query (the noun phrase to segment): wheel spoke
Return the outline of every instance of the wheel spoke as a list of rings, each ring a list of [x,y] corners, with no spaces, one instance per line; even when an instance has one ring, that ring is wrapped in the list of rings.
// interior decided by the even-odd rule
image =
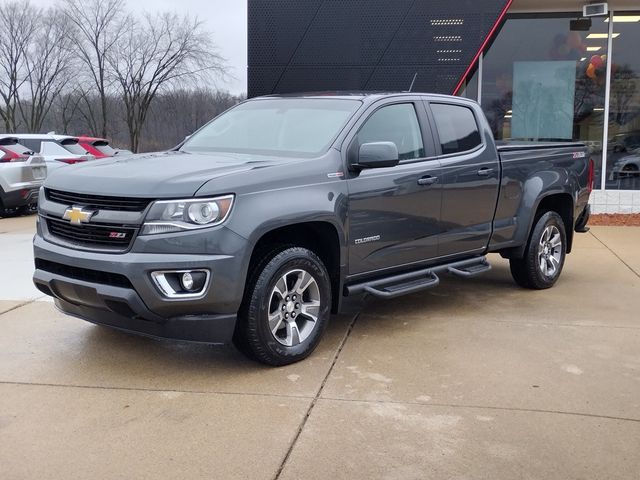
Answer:
[[[278,294],[282,299],[284,299],[286,295],[288,290],[286,280],[288,274],[285,274],[284,276],[279,279],[274,288],[274,293]]]
[[[558,247],[560,244],[561,246],[561,238],[559,233],[556,233],[549,241],[552,247]]]
[[[552,268],[552,273],[556,273],[555,272],[559,266],[560,263],[558,259],[554,256],[550,256],[549,258],[550,264]]]
[[[547,275],[547,264],[546,260],[542,255],[540,258],[540,269],[543,274],[543,275]]]
[[[320,307],[320,302],[313,300],[308,302],[303,302],[301,305],[301,314],[308,318],[314,322],[316,322],[318,318]]]
[[[301,271],[298,280],[295,285],[293,289],[297,294],[302,295],[307,288],[313,283],[315,282],[314,278],[309,274],[305,271]]]
[[[542,238],[543,243],[547,243],[551,232],[549,227],[548,227],[544,230]]]
[[[300,334],[297,323],[293,322],[290,322],[286,324],[287,335],[286,342],[287,346],[294,346],[300,343]]]
[[[275,335],[276,333],[281,327],[283,320],[282,314],[279,310],[274,313],[270,314],[269,315],[269,327],[272,333]]]

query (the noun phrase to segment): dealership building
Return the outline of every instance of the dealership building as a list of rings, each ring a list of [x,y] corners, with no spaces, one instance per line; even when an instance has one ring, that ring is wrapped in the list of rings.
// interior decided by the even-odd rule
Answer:
[[[554,141],[577,140],[588,144],[597,172],[596,187],[591,200],[593,213],[640,213],[640,4],[636,1],[614,0],[605,4],[572,0],[248,0],[249,53],[248,66],[249,96],[306,91],[349,90],[419,91],[461,95],[476,100],[481,104],[497,139],[505,141]]]

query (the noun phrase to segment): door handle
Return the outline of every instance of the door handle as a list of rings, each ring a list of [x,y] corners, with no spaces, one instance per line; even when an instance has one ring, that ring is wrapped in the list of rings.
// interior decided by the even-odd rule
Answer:
[[[484,167],[479,170],[478,170],[477,174],[480,176],[488,176],[492,174],[493,173],[493,169],[491,168]]]
[[[420,185],[424,186],[431,185],[437,182],[437,177],[431,176],[424,176],[424,177],[419,178],[417,183]]]

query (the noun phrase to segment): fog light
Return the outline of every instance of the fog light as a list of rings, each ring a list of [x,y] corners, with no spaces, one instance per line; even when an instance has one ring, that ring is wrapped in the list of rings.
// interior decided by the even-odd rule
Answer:
[[[165,297],[172,298],[196,298],[204,295],[209,284],[210,274],[208,270],[200,269],[202,270],[191,270],[155,271],[151,273],[151,277],[156,286]]]
[[[190,291],[193,289],[194,283],[193,278],[190,272],[186,272],[182,274],[181,281],[182,286],[185,290]]]

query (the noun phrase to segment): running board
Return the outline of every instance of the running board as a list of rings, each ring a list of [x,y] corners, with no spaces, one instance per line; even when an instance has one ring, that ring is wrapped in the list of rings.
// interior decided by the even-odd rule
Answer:
[[[482,261],[468,266],[462,267],[458,267],[450,266],[448,269],[448,273],[452,274],[459,277],[465,278],[469,278],[474,277],[491,270],[491,266],[485,259]]]
[[[437,286],[441,283],[437,273],[450,273],[461,277],[468,278],[478,275],[492,269],[484,256],[465,260],[400,274],[346,286],[346,292],[348,296],[364,293],[367,293],[379,298],[389,299]]]

